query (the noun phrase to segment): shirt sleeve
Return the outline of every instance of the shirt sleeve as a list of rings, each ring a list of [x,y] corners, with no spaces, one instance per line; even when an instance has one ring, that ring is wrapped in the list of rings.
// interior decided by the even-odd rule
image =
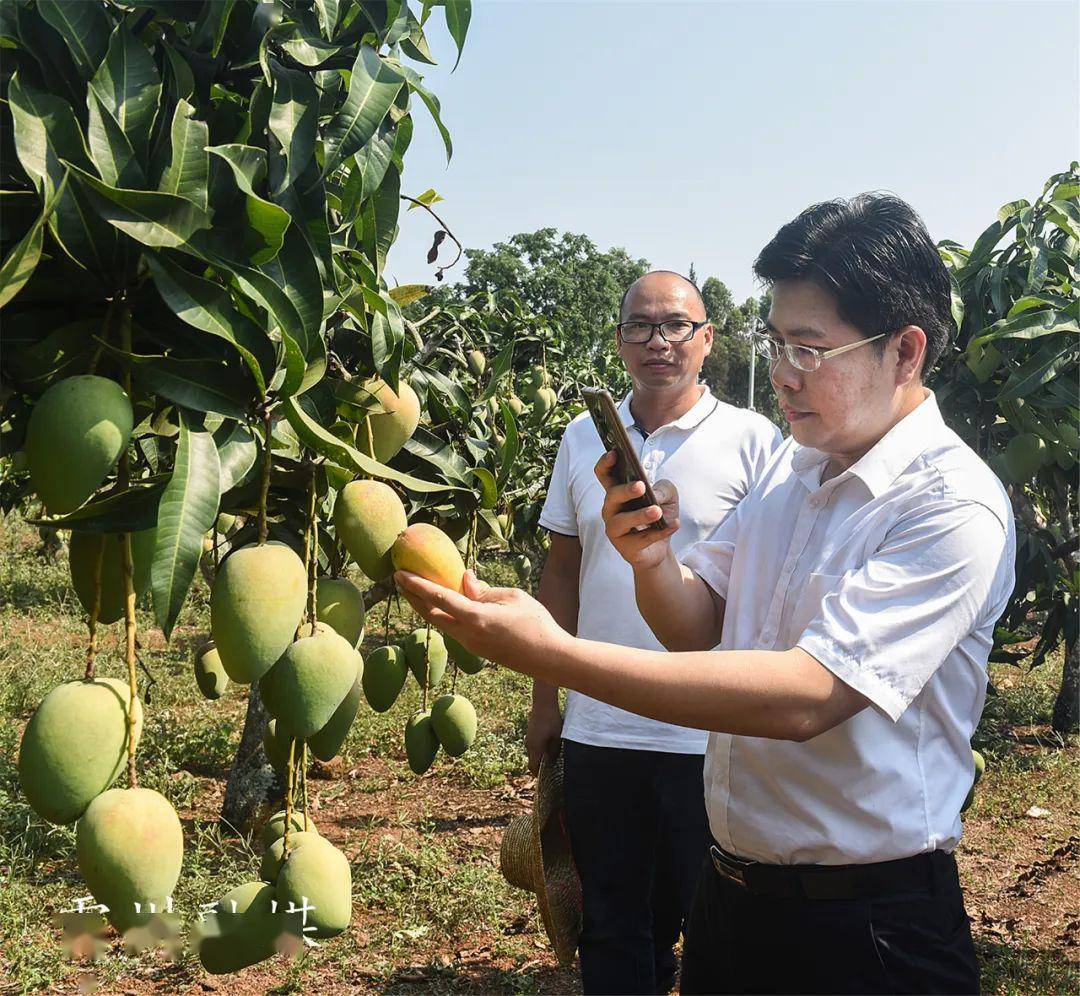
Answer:
[[[825,596],[796,643],[896,722],[954,648],[985,620],[996,604],[995,581],[1001,571],[1010,569],[1007,532],[998,517],[981,504],[934,501],[895,525],[878,550],[858,568],[843,575]]]
[[[544,504],[538,521],[543,528],[569,536],[579,536],[579,531],[576,508],[572,499],[570,483],[570,467],[571,459],[569,438],[570,432],[565,431],[561,440]]]
[[[681,563],[693,571],[722,598],[727,599],[733,557],[739,533],[739,527],[745,498],[732,510],[707,539],[697,542],[684,553]]]

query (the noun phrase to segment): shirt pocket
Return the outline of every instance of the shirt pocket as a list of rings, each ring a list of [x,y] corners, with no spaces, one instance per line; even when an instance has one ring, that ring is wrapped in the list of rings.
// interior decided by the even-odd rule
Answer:
[[[786,620],[783,628],[785,636],[784,644],[785,648],[792,648],[810,623],[819,616],[824,599],[830,593],[839,587],[844,575],[811,572],[802,584],[792,611]]]

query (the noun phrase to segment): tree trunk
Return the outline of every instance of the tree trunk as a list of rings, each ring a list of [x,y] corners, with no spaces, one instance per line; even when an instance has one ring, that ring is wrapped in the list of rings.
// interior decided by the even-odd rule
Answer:
[[[241,740],[228,777],[221,813],[221,822],[234,833],[242,833],[249,827],[258,809],[269,801],[274,791],[275,774],[268,762],[262,747],[262,738],[270,718],[261,700],[257,683],[252,683],[249,692],[247,710]]]
[[[1052,724],[1054,730],[1063,735],[1080,732],[1080,639],[1074,641],[1066,650],[1061,689],[1057,697],[1053,711]]]

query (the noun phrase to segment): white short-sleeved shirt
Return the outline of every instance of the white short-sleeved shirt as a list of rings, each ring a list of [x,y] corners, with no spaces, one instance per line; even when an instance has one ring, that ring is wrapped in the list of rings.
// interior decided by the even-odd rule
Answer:
[[[959,811],[974,774],[969,742],[983,707],[994,628],[1014,585],[1015,532],[1010,502],[998,479],[942,419],[932,391],[849,470],[820,485],[828,456],[788,438],[751,493],[708,541],[699,544],[682,560],[726,600],[721,649],[805,650],[873,704],[842,724],[804,743],[711,733],[705,768],[706,799],[712,833],[721,846],[742,857],[776,863],[866,863],[956,847],[962,828]]]
[[[671,541],[677,555],[710,534],[745,495],[782,439],[779,430],[763,416],[718,401],[705,386],[698,402],[681,417],[644,437],[633,425],[629,394],[618,409],[651,483],[667,478],[677,485],[680,499],[680,528]],[[583,412],[565,428],[539,524],[551,531],[578,537],[582,548],[577,636],[637,648],[663,650],[637,609],[632,570],[607,539],[601,514],[604,492],[593,470],[605,449],[588,414]],[[573,691],[568,691],[562,736],[589,745],[681,753],[704,753],[708,734],[632,714]]]

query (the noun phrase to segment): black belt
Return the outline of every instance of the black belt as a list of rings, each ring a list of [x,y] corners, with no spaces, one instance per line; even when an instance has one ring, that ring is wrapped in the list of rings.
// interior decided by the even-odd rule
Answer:
[[[950,852],[936,851],[878,863],[843,865],[775,865],[741,859],[713,844],[708,852],[714,868],[719,875],[754,894],[779,898],[796,898],[816,900],[838,900],[867,899],[895,893],[932,893],[958,883],[954,858]]]

